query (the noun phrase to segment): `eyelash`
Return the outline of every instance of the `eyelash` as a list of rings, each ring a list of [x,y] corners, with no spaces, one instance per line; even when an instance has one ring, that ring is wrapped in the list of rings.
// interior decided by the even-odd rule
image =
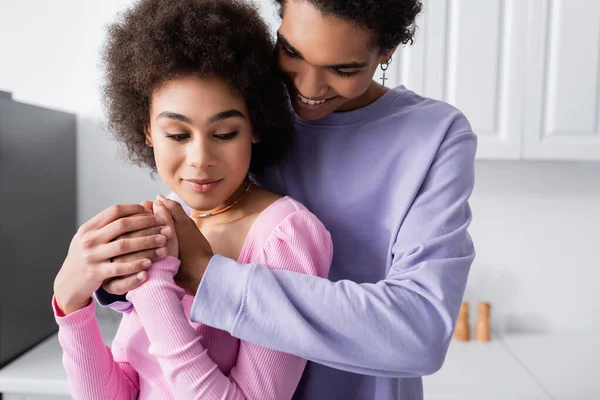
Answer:
[[[300,58],[297,54],[293,52],[282,43],[280,43],[280,46],[285,56],[290,57],[288,58],[296,59]],[[335,73],[337,75],[343,78],[348,78],[353,76],[357,74],[358,72],[359,71],[349,72],[345,72],[338,69],[331,69],[331,71]]]
[[[222,141],[228,141],[232,140],[238,135],[238,131],[233,131],[233,132],[222,134],[214,135],[214,137]]]
[[[226,142],[232,140],[238,135],[238,131],[233,131],[233,132],[222,134],[217,134],[212,136],[216,138],[219,140]],[[191,136],[188,134],[175,134],[165,133],[166,137],[177,142],[181,142],[186,140]]]
[[[177,142],[181,142],[189,138],[189,135],[187,134],[175,134],[165,133],[165,137],[166,137]]]

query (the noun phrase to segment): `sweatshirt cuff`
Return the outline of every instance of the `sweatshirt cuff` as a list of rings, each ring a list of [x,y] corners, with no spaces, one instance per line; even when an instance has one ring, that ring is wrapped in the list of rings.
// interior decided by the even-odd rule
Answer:
[[[94,301],[90,301],[89,305],[70,314],[65,316],[63,312],[59,307],[56,301],[56,297],[52,297],[52,307],[54,312],[54,316],[57,323],[60,327],[77,327],[86,325],[90,320],[96,320]]]
[[[248,284],[255,268],[254,264],[242,264],[220,255],[214,255],[210,261],[199,286],[192,305],[190,316],[193,322],[205,324],[228,332],[233,335],[233,331],[239,314],[243,311]]]
[[[110,308],[116,311],[123,313],[129,311],[132,307],[132,303],[128,302],[125,295],[116,295],[106,292],[101,286],[95,293],[94,291],[93,297],[100,306],[104,308]]]

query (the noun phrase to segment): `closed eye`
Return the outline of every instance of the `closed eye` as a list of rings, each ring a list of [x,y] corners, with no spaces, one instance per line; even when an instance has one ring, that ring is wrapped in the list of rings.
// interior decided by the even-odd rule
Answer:
[[[290,58],[294,58],[296,59],[301,58],[298,54],[289,49],[286,45],[281,42],[279,42],[280,47],[284,55]]]
[[[233,139],[237,136],[239,132],[237,131],[233,131],[233,132],[222,134],[218,134],[212,135],[216,138],[223,141],[229,141]]]
[[[339,69],[331,69],[331,71],[335,73],[337,75],[344,78],[348,78],[358,74],[359,71],[353,71],[351,72],[343,71]]]
[[[181,142],[189,138],[190,136],[189,134],[183,133],[176,134],[166,133],[165,131],[164,135],[169,139],[179,142]]]

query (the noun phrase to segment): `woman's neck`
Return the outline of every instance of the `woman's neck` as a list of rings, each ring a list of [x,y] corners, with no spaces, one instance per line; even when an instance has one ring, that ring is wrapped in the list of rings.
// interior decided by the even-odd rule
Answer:
[[[199,210],[191,209],[191,217],[195,222],[199,229],[214,227],[228,224],[246,216],[250,212],[253,194],[255,188],[247,178],[242,183],[229,199],[218,207],[212,210]]]

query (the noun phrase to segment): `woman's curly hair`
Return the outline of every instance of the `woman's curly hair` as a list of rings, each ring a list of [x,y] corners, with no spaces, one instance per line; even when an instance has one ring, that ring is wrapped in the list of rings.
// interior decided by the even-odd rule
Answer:
[[[375,33],[378,46],[383,54],[400,44],[412,44],[416,29],[415,19],[422,9],[422,2],[418,0],[306,0],[325,15],[332,15],[344,20],[363,26]],[[296,1],[294,0],[273,0],[280,5],[280,16],[282,16],[286,1]]]
[[[291,141],[293,126],[289,97],[280,79],[273,50],[273,42],[266,25],[255,8],[241,0],[140,0],[135,6],[124,13],[117,22],[109,26],[103,57],[103,64],[105,71],[104,98],[109,130],[127,148],[129,159],[137,165],[149,167],[156,171],[153,150],[145,144],[145,131],[150,119],[150,104],[153,91],[169,80],[177,77],[195,74],[206,77],[219,77],[229,84],[245,101],[253,131],[261,141],[253,145],[250,172],[257,175],[268,165],[285,160]]]

